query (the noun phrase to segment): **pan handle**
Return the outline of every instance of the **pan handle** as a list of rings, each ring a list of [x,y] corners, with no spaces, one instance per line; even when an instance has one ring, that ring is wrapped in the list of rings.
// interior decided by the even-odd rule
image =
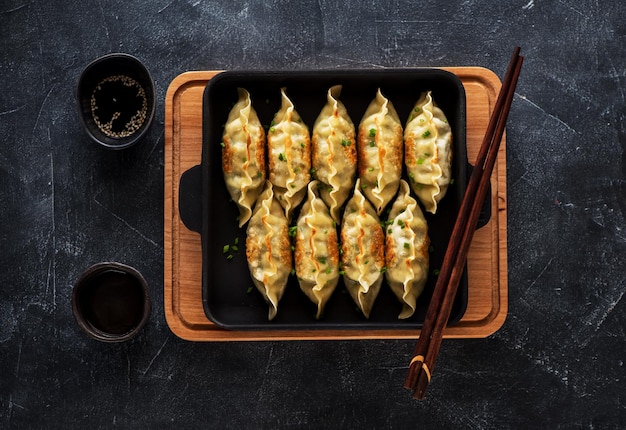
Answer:
[[[182,221],[187,228],[195,232],[202,233],[202,170],[201,165],[197,165],[182,173],[179,183],[179,196],[178,203],[179,213]]]

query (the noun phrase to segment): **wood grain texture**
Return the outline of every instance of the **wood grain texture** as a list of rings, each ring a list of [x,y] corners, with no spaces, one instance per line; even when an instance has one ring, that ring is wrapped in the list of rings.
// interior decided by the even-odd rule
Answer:
[[[202,256],[200,236],[183,225],[178,212],[179,178],[186,170],[200,163],[202,147],[202,96],[207,83],[219,71],[195,71],[181,74],[170,83],[165,102],[164,234],[164,303],[166,320],[173,333],[183,339],[194,341],[310,340],[355,339],[416,339],[419,335],[419,330],[405,329],[389,330],[231,331],[222,329],[211,323],[205,315],[202,304]],[[506,317],[508,304],[506,220],[507,212],[506,187],[506,146],[503,140],[492,178],[492,215],[488,224],[475,233],[468,257],[468,306],[463,318],[455,325],[446,329],[444,338],[479,338],[489,336],[501,327]],[[470,162],[476,158],[501,82],[491,70],[478,67],[443,68],[460,76],[466,91],[467,105],[467,151]]]

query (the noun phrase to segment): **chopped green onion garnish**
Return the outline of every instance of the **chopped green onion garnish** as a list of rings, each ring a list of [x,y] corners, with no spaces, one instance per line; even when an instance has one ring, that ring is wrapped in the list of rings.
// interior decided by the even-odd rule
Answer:
[[[375,128],[371,128],[369,131],[369,135],[370,137],[374,137],[376,134],[376,130]]]
[[[428,130],[426,130],[422,135],[423,138],[425,138],[429,136],[430,136],[431,132]]]

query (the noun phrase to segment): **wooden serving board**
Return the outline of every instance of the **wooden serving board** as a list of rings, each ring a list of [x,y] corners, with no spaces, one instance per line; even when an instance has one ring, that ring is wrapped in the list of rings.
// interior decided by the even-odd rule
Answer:
[[[419,335],[418,329],[370,330],[302,330],[234,331],[222,329],[209,321],[204,312],[202,300],[202,255],[200,235],[187,229],[181,221],[178,208],[179,179],[186,170],[200,163],[202,148],[202,101],[205,85],[220,71],[194,71],[181,74],[172,81],[167,91],[165,105],[164,239],[164,301],[166,320],[173,333],[183,339],[194,341],[309,340],[370,339],[416,339]],[[506,158],[504,141],[491,179],[492,191],[492,215],[488,224],[475,232],[468,258],[468,303],[466,312],[459,322],[445,330],[445,338],[479,338],[488,336],[499,329],[506,318],[508,302],[506,220]],[[490,70],[478,67],[445,68],[460,77],[466,90],[467,106],[467,151],[470,162],[476,159],[501,83],[497,76]]]

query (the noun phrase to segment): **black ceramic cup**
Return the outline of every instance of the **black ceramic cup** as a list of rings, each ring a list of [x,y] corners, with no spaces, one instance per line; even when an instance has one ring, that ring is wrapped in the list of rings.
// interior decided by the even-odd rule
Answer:
[[[112,262],[104,262],[90,267],[80,275],[74,286],[72,298],[72,308],[74,316],[79,326],[86,334],[95,339],[105,342],[122,342],[135,337],[148,321],[151,309],[147,283],[143,277],[136,269],[120,263]]]
[[[113,53],[101,57],[88,64],[79,78],[77,90],[80,117],[87,134],[96,142],[102,146],[111,149],[123,149],[131,146],[140,141],[147,133],[153,121],[156,103],[154,82],[149,72],[143,63],[135,57],[124,53]]]

